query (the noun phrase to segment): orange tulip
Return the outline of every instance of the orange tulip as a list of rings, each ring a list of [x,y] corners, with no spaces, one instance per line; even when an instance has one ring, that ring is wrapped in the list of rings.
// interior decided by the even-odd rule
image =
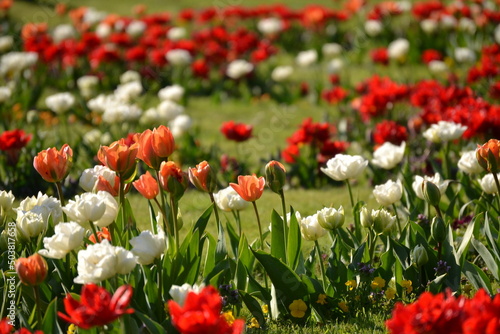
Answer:
[[[203,161],[194,168],[189,168],[189,178],[192,184],[198,189],[202,191],[211,193],[214,192],[217,185],[217,182],[215,173],[207,161]]]
[[[39,152],[37,156],[34,159],[34,167],[46,182],[59,182],[67,176],[72,165],[72,160],[73,152],[68,144],[64,144],[60,150],[52,148]]]
[[[97,231],[97,235],[98,241],[99,242],[103,241],[105,239],[109,241],[110,242],[112,241],[110,232],[109,231],[107,227],[103,227],[102,230],[103,231]],[[95,236],[96,235],[92,234],[88,237],[89,241],[95,244],[96,242]]]
[[[172,134],[168,127],[162,125],[157,128],[154,128],[152,131],[148,129],[138,136],[139,151],[136,157],[145,162],[150,167],[158,171],[161,162],[168,160],[168,158],[173,152],[175,148],[175,142]]]
[[[161,164],[159,172],[159,179],[161,187],[166,191],[174,195],[178,200],[183,194],[187,187],[187,176],[173,161],[168,161]]]
[[[15,268],[19,278],[22,283],[33,286],[41,284],[45,279],[47,275],[48,270],[48,266],[45,260],[42,256],[37,253],[27,258],[19,258],[15,263]]]
[[[150,200],[155,198],[159,193],[159,187],[157,182],[155,178],[148,172],[144,173],[146,174],[141,175],[141,176],[137,181],[133,182],[133,184],[136,190],[144,197]]]
[[[130,146],[125,143],[125,139],[122,138],[108,146],[101,146],[97,156],[100,162],[117,173],[121,180],[125,180],[126,181],[130,179],[134,176],[136,168],[136,159],[138,151],[138,144],[134,143]]]
[[[250,175],[242,176],[243,175],[238,176],[238,184],[230,183],[230,185],[244,200],[249,202],[253,202],[259,199],[264,191],[265,181],[264,177],[258,177],[254,174]]]
[[[483,145],[478,145],[476,152],[476,157],[480,165],[487,171],[493,173],[498,173],[500,165],[500,141],[496,139],[491,139]]]

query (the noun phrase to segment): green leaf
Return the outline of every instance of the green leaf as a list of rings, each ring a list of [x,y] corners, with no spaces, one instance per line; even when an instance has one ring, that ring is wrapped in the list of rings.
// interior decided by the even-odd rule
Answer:
[[[491,272],[494,277],[498,280],[499,280],[499,268],[497,262],[495,261],[494,257],[490,252],[481,242],[474,238],[472,238],[472,244],[483,260]]]
[[[216,249],[215,254],[215,262],[217,263],[223,260],[227,255],[227,250],[226,246],[225,233],[222,224],[219,225],[218,233],[218,237]]]
[[[238,253],[238,249],[239,243],[240,242],[239,237],[234,228],[228,221],[226,224],[226,227],[228,232],[231,249],[233,253],[235,258],[237,258],[239,257]]]
[[[308,300],[308,294],[307,289],[297,274],[281,261],[269,254],[262,251],[254,251],[252,250],[255,256],[263,266],[276,289],[276,298],[280,306],[288,312],[289,312],[288,307],[294,300],[302,299],[306,304]]]
[[[410,250],[406,247],[397,242],[397,241],[390,239],[390,244],[403,269],[406,270],[411,264],[410,254]]]
[[[300,257],[302,251],[301,246],[302,242],[302,238],[299,224],[295,215],[294,209],[291,206],[290,211],[290,216],[289,229],[287,254],[288,264],[293,270],[296,270],[298,266]]]
[[[155,334],[167,334],[167,331],[161,325],[150,318],[146,315],[136,310],[133,314],[140,319],[147,329],[148,333]]]
[[[195,230],[199,230],[199,235],[203,235],[209,221],[209,219],[213,210],[213,204],[209,207],[208,207],[198,219],[193,228],[193,233]]]
[[[466,260],[463,266],[463,272],[467,278],[476,289],[485,288],[490,295],[494,294],[493,293],[491,283],[487,275],[483,271],[482,269],[473,264]]]
[[[243,301],[248,310],[252,315],[252,316],[256,318],[261,328],[264,328],[265,324],[265,318],[260,303],[252,296],[244,291],[240,290],[239,293],[242,298]]]
[[[474,218],[474,219],[468,226],[463,236],[462,241],[457,252],[457,259],[459,262],[459,264],[463,264],[464,260],[465,260],[465,256],[469,247],[470,242],[472,238],[475,226],[476,218]]]
[[[271,254],[275,257],[281,260],[286,263],[286,252],[284,231],[283,220],[277,212],[273,209],[271,220],[272,227],[271,230]]]
[[[353,271],[355,271],[357,268],[358,263],[364,262],[363,261],[363,259],[365,251],[366,246],[366,242],[365,242],[360,245],[360,246],[356,251],[354,255],[351,260],[351,262],[349,265],[349,269]]]
[[[42,322],[41,330],[45,333],[60,333],[64,334],[65,333],[61,328],[58,323],[57,318],[58,320],[57,309],[57,298],[56,298],[51,301],[46,310],[46,312]]]
[[[206,277],[208,273],[209,273],[214,269],[215,265],[215,254],[217,241],[215,239],[211,234],[205,234],[204,239],[208,240],[207,251],[205,256],[205,260],[203,268],[203,276]]]

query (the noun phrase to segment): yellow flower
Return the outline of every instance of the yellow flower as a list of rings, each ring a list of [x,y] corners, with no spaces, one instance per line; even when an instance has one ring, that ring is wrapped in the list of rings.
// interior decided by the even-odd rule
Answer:
[[[269,311],[268,305],[267,304],[263,304],[261,308],[262,308],[262,312],[265,314],[267,314]]]
[[[340,302],[338,303],[338,307],[343,311],[347,313],[348,311],[349,313],[349,309],[347,305],[343,300],[342,302]]]
[[[255,318],[256,317],[252,318],[249,325],[248,324],[248,328],[260,328],[260,325],[257,319]]]
[[[226,311],[228,312],[224,312],[222,315],[225,319],[228,324],[231,325],[234,323],[235,319],[233,315],[232,311]]]
[[[348,288],[349,292],[350,291],[356,288],[357,287],[357,283],[356,280],[350,280],[345,283],[345,284]]]
[[[296,318],[302,318],[304,317],[308,307],[304,301],[300,299],[296,300],[295,300],[289,305],[289,309],[290,311],[292,316]]]
[[[403,280],[402,282],[401,280],[401,285],[406,291],[406,293],[411,293],[413,289],[412,285],[412,281],[410,280]]]
[[[394,289],[389,287],[385,292],[385,294],[386,298],[390,300],[394,299],[396,294],[396,290]]]
[[[385,285],[385,280],[383,278],[379,277],[375,277],[371,284],[371,288],[375,290],[376,289],[380,289],[384,287]]]
[[[76,325],[72,324],[70,324],[67,331],[67,334],[75,334],[76,332],[76,327],[77,329]]]
[[[318,297],[318,301],[317,299],[316,303],[323,305],[327,304],[327,299],[326,301],[327,295],[325,294],[319,294]]]

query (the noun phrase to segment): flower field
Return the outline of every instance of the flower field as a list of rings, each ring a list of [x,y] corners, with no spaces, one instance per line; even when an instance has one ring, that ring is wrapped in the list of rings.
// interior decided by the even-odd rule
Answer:
[[[256,1],[222,1],[159,5],[124,0],[118,4],[76,1],[47,2],[0,0],[0,297],[0,333],[276,333],[500,333],[500,4],[496,1],[322,1],[315,5],[296,0],[284,5]]]

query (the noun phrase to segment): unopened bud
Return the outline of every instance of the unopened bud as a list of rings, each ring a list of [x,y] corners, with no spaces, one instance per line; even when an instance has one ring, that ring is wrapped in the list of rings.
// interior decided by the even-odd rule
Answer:
[[[433,238],[436,242],[441,243],[445,240],[446,236],[446,232],[447,230],[446,225],[444,221],[441,217],[437,216],[439,217],[434,217],[431,224],[431,234]]]
[[[413,261],[418,267],[420,267],[424,265],[428,262],[428,257],[427,252],[424,246],[420,245],[417,245],[413,250],[411,254]]]
[[[272,191],[279,194],[283,188],[285,184],[286,180],[286,171],[284,166],[278,161],[272,160],[266,165],[265,170],[267,184]]]
[[[438,187],[433,183],[429,181],[424,181],[422,185],[424,198],[427,202],[433,206],[439,206],[440,201],[441,197],[441,193]]]

